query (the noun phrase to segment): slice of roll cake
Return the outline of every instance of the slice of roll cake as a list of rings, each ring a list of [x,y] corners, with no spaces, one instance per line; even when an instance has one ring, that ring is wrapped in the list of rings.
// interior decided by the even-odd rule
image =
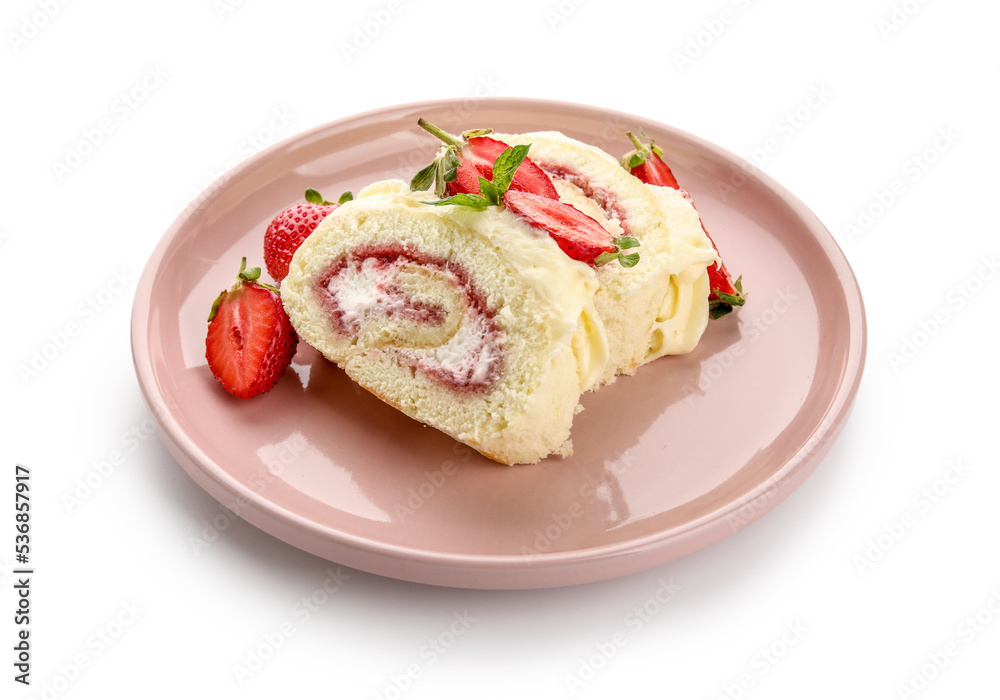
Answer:
[[[570,429],[582,392],[594,387],[603,375],[608,357],[606,333],[594,303],[598,277],[592,267],[569,259],[550,237],[533,229],[510,212],[497,207],[480,212],[457,206],[429,206],[433,192],[413,192],[400,180],[374,183],[327,217],[296,252],[280,289],[284,305],[298,334],[370,392],[415,419],[439,429],[497,461],[508,464],[533,463],[550,454],[571,454]]]
[[[629,235],[640,241],[640,263],[629,269],[613,263],[596,269],[600,286],[594,299],[609,337],[610,358],[598,383],[607,384],[620,374],[633,374],[637,367],[664,355],[690,352],[696,346],[708,323],[709,283],[706,268],[718,259],[712,243],[703,231],[698,214],[679,191],[646,185],[621,167],[617,159],[599,149],[554,131],[519,134],[491,134],[509,145],[531,144],[529,158],[549,175],[561,199],[600,222],[614,236]]]

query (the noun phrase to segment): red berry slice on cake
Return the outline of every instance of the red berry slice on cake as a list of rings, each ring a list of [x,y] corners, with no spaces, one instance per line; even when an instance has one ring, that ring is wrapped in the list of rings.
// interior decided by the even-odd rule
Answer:
[[[547,231],[567,255],[574,260],[601,265],[617,258],[623,266],[630,267],[638,263],[639,253],[621,255],[621,250],[638,246],[638,240],[624,236],[615,238],[596,220],[584,214],[573,206],[559,201],[528,192],[508,191],[502,198],[510,210],[526,219],[533,226]]]
[[[508,148],[508,144],[488,136],[491,130],[485,129],[466,131],[460,137],[450,134],[421,118],[417,124],[441,140],[445,145],[444,151],[428,166],[420,171],[411,181],[411,190],[428,190],[434,184],[437,196],[443,197],[447,194],[481,194],[480,177],[493,180],[493,166],[498,157]],[[528,192],[558,200],[558,194],[547,174],[526,156],[514,174],[509,186],[511,190]]]
[[[662,150],[651,139],[649,144],[644,144],[631,132],[625,133],[636,148],[625,154],[621,160],[622,165],[645,184],[669,187],[680,191],[689,202],[694,203],[687,191],[680,187],[670,168],[662,159]],[[719,318],[733,311],[733,306],[741,306],[746,302],[740,279],[733,280],[721,258],[718,263],[713,263],[708,269],[710,284],[710,314],[712,318]],[[702,221],[702,228],[718,253],[718,248]]]
[[[344,193],[336,203],[326,201],[318,191],[310,188],[305,193],[306,202],[297,204],[284,210],[273,219],[266,230],[264,240],[264,259],[268,272],[277,283],[287,276],[289,264],[296,250],[326,216],[352,197],[350,192]]]
[[[613,237],[601,224],[572,205],[547,196],[524,190],[514,190],[513,185],[530,148],[530,143],[511,147],[505,145],[489,168],[491,179],[478,175],[476,193],[461,192],[441,200],[427,203],[437,205],[460,205],[482,211],[489,206],[505,206],[533,227],[547,232],[570,258],[600,267],[617,259],[623,267],[632,267],[639,261],[639,253],[624,254],[622,250],[638,247],[639,241],[629,236]]]
[[[297,348],[298,338],[285,312],[278,291],[269,285],[259,282],[260,268],[246,268],[246,258],[243,258],[236,281],[230,289],[222,292],[214,302],[208,321],[208,332],[206,338],[206,357],[210,370],[226,391],[237,398],[248,399],[268,391],[275,385],[291,362]]]

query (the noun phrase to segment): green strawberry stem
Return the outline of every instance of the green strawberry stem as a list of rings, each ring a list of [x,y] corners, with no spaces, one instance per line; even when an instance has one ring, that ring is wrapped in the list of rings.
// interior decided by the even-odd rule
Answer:
[[[438,138],[447,145],[460,149],[466,145],[466,140],[448,133],[431,123],[422,118],[418,118],[418,125],[422,128]]]
[[[245,256],[241,260],[241,265],[233,285],[228,289],[224,290],[218,295],[214,301],[208,319],[209,323],[216,315],[220,307],[222,300],[227,293],[237,291],[243,284],[250,283],[263,287],[280,295],[280,291],[273,286],[265,282],[259,280],[261,273],[261,267],[246,268],[246,264],[247,260]]]
[[[469,139],[486,135],[492,133],[492,129],[476,129],[464,131],[460,136],[456,136],[443,130],[422,118],[418,118],[418,125],[433,135],[437,137],[449,147],[453,148],[460,152],[468,143]]]
[[[626,131],[626,135],[635,147],[635,149],[627,153],[621,158],[620,163],[625,169],[630,170],[641,165],[654,154],[658,157],[662,158],[662,150],[652,140],[647,144],[643,143],[637,136],[630,131]],[[646,137],[644,132],[641,134]]]
[[[626,131],[626,135],[633,144],[638,151],[648,154],[649,150],[647,145],[643,143],[630,131]]]

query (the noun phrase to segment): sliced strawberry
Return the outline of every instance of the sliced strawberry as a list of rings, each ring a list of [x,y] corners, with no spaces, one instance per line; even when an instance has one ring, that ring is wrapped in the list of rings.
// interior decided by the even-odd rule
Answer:
[[[613,238],[601,224],[572,206],[560,201],[529,192],[511,190],[504,194],[503,199],[509,209],[524,218],[533,226],[547,231],[567,255],[576,260],[590,263],[605,253],[613,253],[617,250]]]
[[[460,156],[462,163],[456,174],[456,180],[448,185],[451,193],[463,192],[475,194],[480,192],[478,176],[491,180],[493,176],[493,164],[499,155],[509,147],[506,143],[487,136],[470,138]],[[558,194],[549,176],[529,158],[525,158],[516,172],[510,185],[510,190],[528,192],[558,200]],[[475,189],[458,189],[470,185]],[[451,192],[451,185],[456,185],[455,191]],[[473,169],[478,174],[470,177]]]
[[[309,188],[305,195],[306,202],[297,204],[284,210],[273,219],[266,230],[264,238],[264,259],[268,272],[276,282],[280,282],[287,275],[290,262],[295,252],[302,243],[315,229],[324,218],[341,204],[351,198],[351,192],[344,193],[337,203],[326,201],[318,191]]]
[[[481,176],[491,180],[492,176],[483,175],[481,170],[469,159],[463,159],[455,171],[455,179],[447,183],[446,192],[449,196],[461,193],[472,194],[478,194],[481,192],[479,178]],[[490,172],[492,172],[492,163],[490,167]]]
[[[221,293],[212,306],[206,339],[206,357],[210,370],[226,391],[237,398],[248,399],[270,390],[275,385],[291,362],[297,348],[298,338],[285,312],[278,292],[272,287],[256,281],[260,274],[260,268],[246,269],[246,258],[243,258],[237,280],[230,289]]]
[[[688,192],[680,187],[670,168],[662,159],[662,150],[652,141],[648,144],[644,144],[631,132],[625,133],[636,148],[625,154],[621,160],[621,164],[641,181],[647,184],[664,186],[679,190],[694,208],[694,203]],[[713,263],[708,269],[710,285],[710,315],[715,319],[730,313],[734,306],[742,306],[745,302],[745,296],[742,290],[741,279],[733,280],[721,258],[718,263]],[[718,248],[702,221],[701,227],[718,254]]]
[[[679,185],[670,168],[662,159],[662,150],[651,141],[648,145],[643,143],[629,131],[625,133],[635,146],[634,150],[624,155],[621,160],[623,166],[644,183],[680,189]]]
[[[734,305],[741,306],[745,303],[745,296],[742,291],[741,279],[733,280],[720,256],[719,262],[711,264],[708,269],[710,285],[710,309],[714,319],[731,312]],[[678,189],[689,203],[694,207],[694,202],[687,190],[683,188]],[[718,247],[705,227],[702,220],[702,228],[718,254]]]
[[[629,236],[612,237],[598,221],[586,215],[571,205],[537,193],[510,189],[514,179],[530,148],[530,144],[504,148],[497,156],[490,169],[490,179],[477,175],[477,192],[459,192],[446,198],[424,203],[435,206],[463,206],[482,211],[492,206],[504,206],[527,221],[531,226],[546,231],[570,258],[600,267],[617,259],[623,267],[632,267],[639,262],[639,252],[626,253],[622,251],[640,246],[638,240]]]
[[[417,123],[430,133],[441,139],[447,149],[429,166],[418,173],[411,183],[411,188],[417,190],[428,189],[432,183],[436,184],[436,192],[439,196],[460,194],[480,194],[479,176],[491,181],[493,164],[499,155],[508,148],[508,144],[486,135],[491,130],[478,130],[466,131],[460,136],[451,135],[421,118]],[[548,175],[529,158],[525,158],[516,172],[509,189],[530,192],[558,200],[558,194]]]

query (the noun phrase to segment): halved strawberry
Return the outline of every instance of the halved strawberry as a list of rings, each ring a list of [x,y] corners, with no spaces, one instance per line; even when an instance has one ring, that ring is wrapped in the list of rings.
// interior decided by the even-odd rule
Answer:
[[[283,307],[278,291],[272,286],[259,282],[260,267],[246,269],[246,258],[243,258],[236,281],[230,289],[222,292],[216,299],[209,316],[206,340],[206,357],[210,370],[226,391],[237,398],[248,399],[270,390],[275,385],[291,362],[297,348],[298,338]]]
[[[460,171],[473,168],[478,174],[491,181],[493,176],[493,164],[499,155],[509,147],[506,143],[487,136],[480,136],[469,139],[467,146],[462,150]],[[516,172],[510,185],[510,190],[528,192],[558,200],[558,194],[549,176],[529,158],[525,158]],[[472,190],[459,189],[455,186],[464,181],[458,176],[455,182],[449,184],[449,191],[455,188],[455,193],[460,192],[479,193],[478,176]]]
[[[446,146],[445,151],[430,165],[420,171],[411,181],[411,188],[415,190],[429,189],[432,184],[436,184],[436,192],[439,197],[449,194],[480,194],[479,176],[492,180],[493,162],[509,147],[506,143],[488,136],[491,130],[485,129],[466,131],[460,137],[450,134],[421,118],[417,124],[439,138]],[[530,192],[558,200],[558,194],[548,175],[529,158],[525,158],[516,172],[510,184],[510,190]]]
[[[708,271],[710,286],[710,314],[713,319],[721,317],[733,311],[733,306],[743,306],[746,298],[742,288],[741,276],[734,281],[721,258],[721,253],[719,261],[709,266]],[[704,232],[715,249],[719,253],[718,247],[705,227],[703,220],[701,225]],[[694,208],[693,200],[685,188],[678,188],[681,193]]]
[[[632,267],[638,260],[638,253],[623,255],[621,250],[638,246],[638,242],[634,238],[625,237],[613,238],[599,222],[583,213],[571,205],[530,192],[509,190],[503,196],[503,201],[510,210],[526,219],[530,225],[547,231],[565,253],[574,260],[601,265],[618,258],[623,266]]]
[[[326,201],[317,190],[311,188],[306,190],[305,196],[306,202],[297,204],[284,210],[273,219],[266,230],[264,238],[264,259],[268,272],[276,282],[280,282],[287,275],[290,262],[296,250],[326,216],[352,197],[351,192],[345,192],[336,203]]]
[[[636,149],[625,154],[621,160],[621,165],[644,183],[668,187],[679,190],[694,208],[693,200],[687,191],[679,185],[670,168],[662,159],[662,150],[651,140],[649,144],[644,144],[631,132],[625,133]],[[746,298],[742,289],[741,278],[733,280],[719,254],[721,259],[708,268],[710,287],[710,316],[714,319],[730,313],[734,306],[743,306]],[[700,225],[718,254],[718,248],[702,221]]]
[[[651,140],[649,144],[644,144],[631,132],[625,133],[635,146],[635,150],[625,154],[621,160],[621,164],[644,183],[681,189],[670,168],[662,159],[662,149]]]

